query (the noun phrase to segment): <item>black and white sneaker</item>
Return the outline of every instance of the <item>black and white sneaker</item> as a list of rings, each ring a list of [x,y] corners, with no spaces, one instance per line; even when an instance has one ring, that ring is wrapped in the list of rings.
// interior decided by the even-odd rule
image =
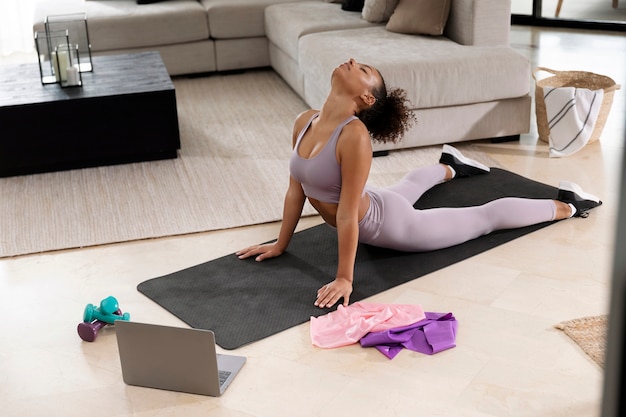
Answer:
[[[580,186],[572,182],[564,181],[559,182],[559,190],[557,200],[568,204],[576,209],[572,216],[585,218],[588,217],[588,211],[602,204],[602,201],[597,196],[584,192]]]
[[[443,147],[441,156],[439,162],[449,166],[455,171],[457,177],[465,177],[490,173],[490,168],[476,161],[466,157],[459,151],[455,148],[446,144]]]

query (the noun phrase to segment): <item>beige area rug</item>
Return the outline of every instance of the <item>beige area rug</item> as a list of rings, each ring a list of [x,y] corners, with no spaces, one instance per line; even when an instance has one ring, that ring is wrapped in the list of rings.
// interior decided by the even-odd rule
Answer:
[[[297,114],[306,109],[305,103],[273,71],[252,71],[241,74],[175,79],[182,147],[178,159],[95,168],[0,179],[0,258],[49,251],[200,232],[275,221],[281,219],[283,198],[288,182],[288,158],[290,153],[292,124]],[[370,183],[376,185],[390,185],[411,168],[436,162],[441,151],[438,146],[391,153],[388,157],[374,159]],[[462,151],[488,165],[499,166],[496,162],[470,145],[463,144],[458,146]],[[304,214],[313,214],[312,208],[307,206]]]
[[[605,353],[608,324],[608,316],[603,315],[599,316],[593,316],[580,318],[562,322],[554,326],[558,329],[561,330],[575,342],[579,345],[582,350],[594,361],[600,366],[604,368]]]

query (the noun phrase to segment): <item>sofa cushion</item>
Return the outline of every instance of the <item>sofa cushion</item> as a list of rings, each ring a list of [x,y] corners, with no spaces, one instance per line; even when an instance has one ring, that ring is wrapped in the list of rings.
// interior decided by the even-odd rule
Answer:
[[[64,14],[80,12],[86,12],[92,50],[96,52],[101,51],[175,44],[208,39],[209,34],[205,9],[195,0],[170,0],[159,3],[144,5],[138,5],[135,0],[88,1],[81,0],[62,0],[53,2],[49,1],[38,4],[35,13],[35,30],[43,30],[43,22],[48,15]]]
[[[208,22],[211,38],[220,39],[246,38],[255,37],[265,37],[264,11],[266,7],[272,4],[290,2],[297,2],[300,0],[200,0],[201,3],[208,12]]]
[[[393,13],[399,1],[400,0],[365,0],[364,5],[362,11],[362,18],[369,22],[376,23],[382,23],[387,22]]]
[[[442,35],[449,15],[450,7],[450,0],[400,0],[385,28],[394,32],[413,34]]]
[[[465,45],[496,46],[508,46],[510,35],[511,7],[511,1],[495,0],[453,0],[445,31],[445,35],[456,42]]]
[[[388,87],[398,87],[406,89],[407,97],[416,108],[428,108],[463,105],[518,97],[528,95],[530,88],[530,65],[527,59],[508,46],[482,47],[460,45],[444,37],[420,36],[410,36],[388,31],[381,26],[375,27],[310,34],[300,38],[298,59],[299,65],[304,75],[305,100],[311,105],[321,106],[329,90],[331,73],[336,66],[351,57],[361,62],[376,66],[384,76]],[[332,43],[332,48],[327,47]]]
[[[270,6],[266,9],[265,14],[266,33],[269,40],[277,46],[291,58],[297,61],[298,51],[298,41],[300,37],[308,34],[344,28],[350,28],[369,27],[375,25],[362,19],[360,14],[341,10],[341,4],[314,1],[283,4]]]

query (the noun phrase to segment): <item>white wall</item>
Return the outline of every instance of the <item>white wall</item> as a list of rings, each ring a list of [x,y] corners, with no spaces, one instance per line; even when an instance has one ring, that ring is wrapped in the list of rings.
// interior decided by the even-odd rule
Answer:
[[[31,51],[34,47],[32,29],[32,24],[35,5],[39,0],[0,0],[0,56],[5,56],[13,53]]]

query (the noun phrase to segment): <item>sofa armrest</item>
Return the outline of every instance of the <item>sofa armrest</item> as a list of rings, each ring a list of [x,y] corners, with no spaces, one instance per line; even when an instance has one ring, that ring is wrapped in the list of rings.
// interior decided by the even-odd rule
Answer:
[[[451,0],[450,13],[446,27],[445,36],[458,43],[464,45],[487,46],[496,46],[509,45],[509,38],[511,22],[511,0]]]

